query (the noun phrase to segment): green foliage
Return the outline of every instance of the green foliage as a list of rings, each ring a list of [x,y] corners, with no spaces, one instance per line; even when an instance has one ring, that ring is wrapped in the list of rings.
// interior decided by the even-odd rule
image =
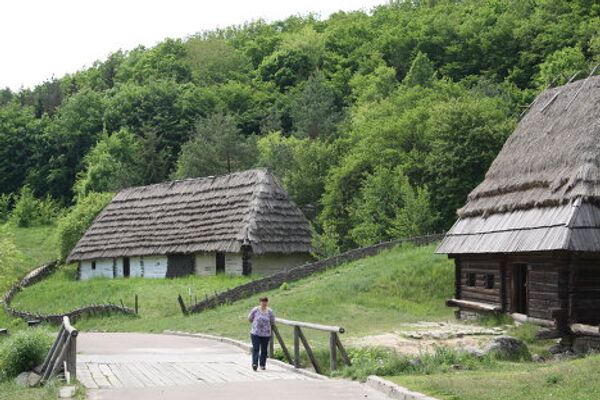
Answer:
[[[16,277],[10,273],[15,269],[17,265],[23,262],[24,258],[23,254],[18,249],[14,243],[14,237],[8,230],[8,226],[0,226],[0,287],[4,288],[10,284]]]
[[[467,370],[475,370],[492,365],[495,361],[490,357],[478,357],[474,355],[447,347],[437,347],[433,353],[422,353],[418,357],[398,354],[388,349],[376,347],[365,347],[363,348],[353,348],[348,350],[352,365],[344,368],[336,374],[343,376],[363,380],[370,375],[386,376],[410,374],[420,374],[429,375],[433,373],[447,372],[454,369]]]
[[[32,370],[35,367],[41,364],[50,348],[52,342],[52,338],[46,330],[40,329],[31,329],[33,330],[21,331],[0,343],[0,381],[16,377],[19,373]]]
[[[138,171],[138,166],[144,165],[147,160],[141,159],[141,145],[139,139],[129,131],[124,128],[111,135],[104,134],[96,144],[84,158],[85,170],[80,173],[74,187],[75,193],[79,196],[85,196],[91,192],[103,192],[116,191],[122,188],[143,183],[143,178]]]
[[[152,183],[175,177],[218,174],[255,165],[271,165],[291,194],[313,222],[320,241],[333,252],[355,247],[353,205],[360,203],[365,179],[379,168],[402,171],[414,192],[403,215],[374,228],[373,238],[449,228],[470,190],[478,184],[524,106],[548,83],[561,84],[577,70],[587,71],[600,60],[600,12],[594,0],[568,1],[467,0],[463,1],[394,1],[369,11],[338,12],[322,20],[310,15],[271,22],[256,21],[200,34],[184,39],[167,39],[150,48],[139,47],[129,51],[117,51],[88,68],[16,93],[0,89],[0,194],[16,193],[27,184],[38,199],[48,195],[64,204],[71,204],[76,194],[93,190],[115,190],[123,185]],[[256,135],[265,135],[281,131],[281,139],[268,138],[261,151],[254,147]],[[136,136],[135,145],[128,141],[113,143],[109,138],[125,130]],[[225,123],[209,133],[195,125],[220,118]],[[128,146],[137,148],[133,156],[115,153]],[[423,218],[425,227],[415,226]]]
[[[45,225],[52,224],[59,214],[60,210],[56,202],[49,197],[42,199],[38,199],[34,197],[33,192],[29,186],[23,186],[16,200],[13,208],[11,212],[9,222],[20,227],[27,227],[33,225]]]
[[[12,208],[13,198],[14,197],[12,193],[7,193],[9,194],[0,194],[0,223],[6,222],[10,215],[10,212]]]
[[[245,54],[234,48],[231,44],[224,40],[219,38],[206,38],[196,37],[190,39],[183,44],[186,50],[186,55],[185,59],[191,70],[194,81],[202,85],[207,85],[223,83],[229,80],[244,79],[250,67],[249,60]]]
[[[424,87],[429,86],[435,77],[435,70],[427,55],[419,51],[413,60],[410,68],[407,74],[402,81],[403,84],[409,87],[419,85]]]
[[[314,218],[318,210],[318,202],[324,191],[324,183],[327,170],[336,161],[332,146],[325,141],[317,140],[312,140],[308,138],[300,139],[294,136],[285,137],[279,132],[274,132],[258,139],[257,143],[258,157],[257,165],[271,168],[275,174],[280,178],[291,199],[302,208],[309,218]]]
[[[197,122],[194,135],[190,141],[184,144],[178,161],[175,176],[179,178],[186,178],[213,175],[220,175],[246,169],[253,164],[254,150],[254,137],[243,138],[237,127],[233,116],[222,114],[214,114],[207,118],[202,118]]]
[[[549,86],[558,86],[567,82],[575,73],[580,72],[582,77],[586,72],[588,63],[580,47],[566,47],[549,55],[539,67],[540,71],[536,79],[539,88],[545,88]]]
[[[308,137],[312,139],[329,136],[335,132],[336,125],[340,118],[340,116],[335,105],[335,97],[334,93],[327,83],[322,73],[316,72],[309,77],[301,86],[300,91],[293,97],[291,114],[295,135],[302,137]]]
[[[112,200],[113,193],[98,193],[92,192],[87,195],[78,198],[77,202],[58,222],[57,230],[59,253],[60,259],[64,260],[92,223],[94,219],[107,204]]]

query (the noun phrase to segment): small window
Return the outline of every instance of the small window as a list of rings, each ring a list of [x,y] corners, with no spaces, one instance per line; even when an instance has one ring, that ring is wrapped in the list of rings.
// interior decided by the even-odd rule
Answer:
[[[485,288],[488,289],[493,289],[494,287],[494,278],[495,280],[494,274],[486,274],[485,284]]]
[[[476,274],[474,273],[468,273],[467,276],[467,286],[475,286],[476,278]]]
[[[91,269],[94,270],[96,269],[96,261],[92,261],[91,264]]]

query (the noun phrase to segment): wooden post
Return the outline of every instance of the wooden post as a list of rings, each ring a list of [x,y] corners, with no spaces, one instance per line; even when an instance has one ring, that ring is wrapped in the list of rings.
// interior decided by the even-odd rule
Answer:
[[[337,334],[335,337],[335,339],[336,343],[339,350],[342,358],[346,364],[347,366],[351,366],[352,364],[348,355],[339,338]]]
[[[77,346],[77,330],[72,335],[66,358],[66,363],[68,371],[69,371],[71,380],[76,380],[77,376],[76,368],[77,364],[76,360]]]
[[[294,364],[294,363],[290,354],[280,334],[276,325],[273,325],[272,328],[274,334],[278,341],[283,352],[287,359],[289,364]]]
[[[135,294],[134,301],[134,307],[135,313],[137,316],[139,308],[138,307],[138,296],[139,295]]]
[[[181,310],[184,315],[187,315],[187,309],[185,305],[184,301],[181,295],[179,294],[178,296],[178,300]]]
[[[337,344],[335,338],[337,334],[338,333],[332,332],[330,334],[330,370],[332,371],[336,371],[337,369],[337,359],[336,348]]]
[[[321,370],[312,351],[311,347],[310,347],[308,342],[302,331],[299,328],[299,336],[310,360],[314,368],[316,373],[321,374]]]
[[[294,330],[293,328],[294,334],[294,367],[296,368],[300,368],[300,329],[298,326],[294,326]]]
[[[269,347],[268,356],[269,358],[273,358],[274,348],[274,342],[275,338],[273,333],[272,332],[269,342]]]

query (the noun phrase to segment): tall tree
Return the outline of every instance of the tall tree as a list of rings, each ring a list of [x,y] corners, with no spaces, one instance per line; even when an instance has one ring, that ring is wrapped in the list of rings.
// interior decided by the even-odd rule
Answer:
[[[196,124],[195,131],[191,140],[182,146],[181,154],[177,162],[175,177],[180,178],[186,178],[225,174],[240,170],[246,169],[254,163],[255,143],[254,138],[241,136],[235,117],[221,113],[216,113],[204,118],[200,118]]]

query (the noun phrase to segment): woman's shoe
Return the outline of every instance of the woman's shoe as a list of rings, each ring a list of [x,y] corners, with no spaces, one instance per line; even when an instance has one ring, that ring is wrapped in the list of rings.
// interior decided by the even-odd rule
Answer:
[[[260,369],[262,370],[266,370],[266,366],[261,366]]]
[[[256,365],[252,365],[252,369],[255,371],[257,371],[258,366]]]

